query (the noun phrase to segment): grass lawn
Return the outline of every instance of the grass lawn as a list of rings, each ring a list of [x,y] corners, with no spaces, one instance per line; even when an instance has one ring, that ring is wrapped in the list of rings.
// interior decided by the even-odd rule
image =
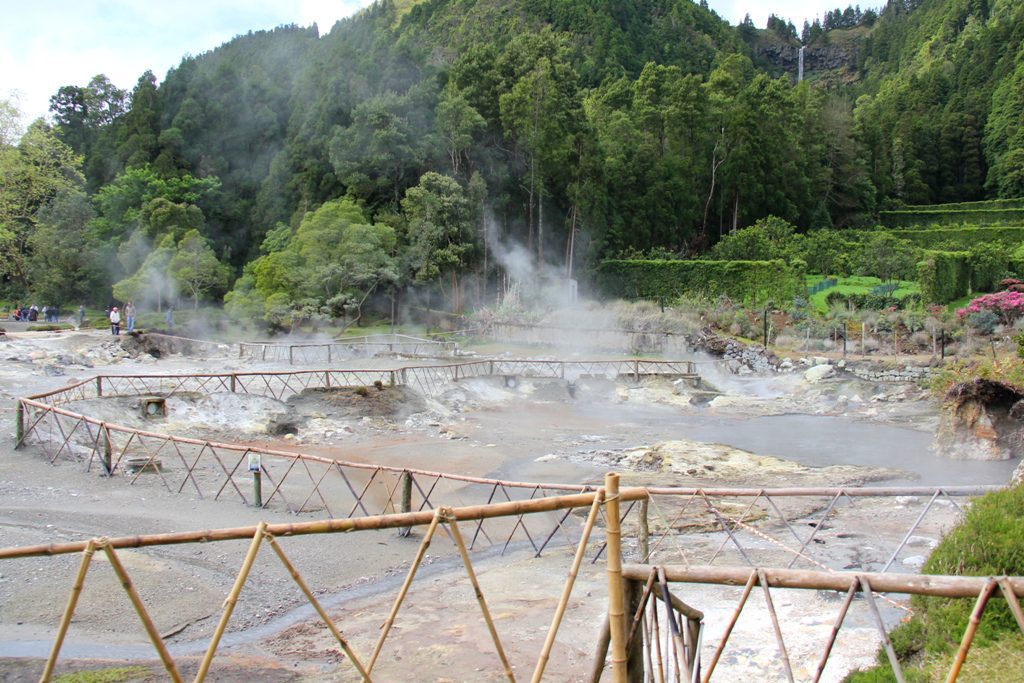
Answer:
[[[834,277],[837,281],[837,285],[819,292],[811,296],[810,303],[819,313],[825,313],[829,310],[825,299],[833,292],[839,292],[845,294],[868,294],[874,288],[885,283],[880,278],[865,276],[855,276],[843,277],[816,275],[807,275],[805,281],[806,286],[811,287],[820,281]],[[898,281],[898,287],[892,295],[897,299],[920,292],[919,283],[912,281]]]

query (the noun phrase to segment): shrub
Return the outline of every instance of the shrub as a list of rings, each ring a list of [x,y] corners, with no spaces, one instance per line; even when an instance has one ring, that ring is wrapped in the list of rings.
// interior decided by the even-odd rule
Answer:
[[[999,323],[999,317],[992,311],[983,309],[969,314],[966,318],[967,324],[981,334],[988,336],[993,334]]]
[[[969,576],[1018,576],[1024,573],[1024,485],[988,494],[974,501],[962,522],[950,532],[936,548],[921,570],[923,574],[951,574]],[[923,649],[932,652],[946,652],[958,646],[973,606],[974,600],[915,596],[912,605],[916,614],[914,620],[893,630],[893,643],[902,659]],[[983,645],[1019,629],[1005,602],[997,595],[989,602],[976,637],[976,643]]]
[[[971,280],[971,271],[967,252],[926,251],[922,260],[917,267],[923,302],[937,304],[946,304],[968,294]]]
[[[957,311],[957,320],[962,320],[967,316],[969,323],[971,315],[984,311],[988,311],[995,315],[998,321],[1006,325],[1011,325],[1018,319],[1024,316],[1024,293],[1013,291],[1003,291],[981,296],[974,299],[964,308]]]

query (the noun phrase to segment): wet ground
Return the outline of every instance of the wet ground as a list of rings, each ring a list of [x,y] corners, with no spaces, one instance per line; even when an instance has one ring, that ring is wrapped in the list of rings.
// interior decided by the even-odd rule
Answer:
[[[370,388],[371,395],[310,393],[287,402],[229,397],[180,397],[166,421],[175,430],[368,462],[522,481],[596,482],[632,449],[688,440],[721,444],[811,467],[778,471],[779,483],[852,484],[878,478],[867,469],[815,470],[826,465],[885,467],[884,481],[904,483],[1005,483],[1014,464],[947,461],[929,450],[935,410],[919,400],[900,401],[892,388],[849,382],[810,388],[789,376],[725,387],[729,399],[714,402],[667,382],[634,387],[600,379],[575,383],[478,380],[452,387],[439,397],[416,397]],[[0,447],[0,546],[253,524],[258,520],[296,521],[293,515],[169,493],[152,482],[135,486],[51,465],[33,449],[16,451]],[[377,666],[382,680],[484,680],[503,677],[471,590],[448,538],[436,541]],[[231,621],[216,672],[227,680],[247,674],[263,680],[357,680],[280,565],[265,551]],[[361,656],[366,657],[419,542],[387,531],[353,535],[288,539],[283,545]],[[193,663],[205,647],[247,545],[245,541],[125,552],[128,566],[173,654]],[[503,557],[495,549],[475,555],[474,564],[518,678],[528,677],[569,566],[572,549],[563,542],[539,558],[520,540]],[[258,366],[229,357],[208,359],[124,357],[105,335],[14,339],[0,373],[0,390],[13,397],[99,372],[253,371]],[[78,561],[76,557],[7,561],[0,565],[0,657],[45,657]],[[896,499],[874,504],[842,502],[811,545],[814,560],[835,569],[878,569],[890,558],[885,539],[899,539],[927,499]],[[61,661],[62,671],[79,667],[77,657],[152,658],[152,652],[112,573],[102,563],[91,573]],[[551,666],[550,680],[585,680],[606,598],[604,566],[585,564]],[[838,605],[831,595],[786,591],[777,598],[799,680],[811,672]],[[728,680],[781,673],[761,600],[741,620],[720,674]],[[825,680],[838,680],[849,667],[873,661],[877,642],[864,605],[856,606]],[[657,562],[692,562],[726,546],[718,564],[742,564],[742,557],[720,530],[662,543],[654,553]],[[680,586],[680,596],[709,615],[705,649],[715,644],[739,590]],[[943,501],[895,562],[901,571],[913,571],[955,517],[955,510]],[[745,476],[681,476],[666,469],[630,474],[630,483],[727,485],[763,481],[767,466],[752,461]],[[762,532],[737,531],[746,547],[784,564],[794,543],[784,526],[765,520],[755,525]],[[131,412],[115,399],[88,402],[89,413],[114,419]],[[0,658],[4,679],[38,675],[38,662],[19,666]],[[805,528],[828,502],[826,497],[793,512]],[[672,525],[674,514],[653,511],[652,533]],[[369,359],[348,364],[394,368],[395,359]],[[890,607],[890,620],[903,613]],[[741,518],[742,504],[730,510]]]

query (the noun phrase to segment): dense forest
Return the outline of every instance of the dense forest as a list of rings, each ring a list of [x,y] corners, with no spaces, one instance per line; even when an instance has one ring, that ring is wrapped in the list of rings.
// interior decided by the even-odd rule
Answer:
[[[87,84],[63,86],[51,99],[51,118],[18,131],[9,102],[0,110],[0,230],[5,296],[61,303],[116,300],[226,299],[230,311],[277,324],[291,316],[356,315],[369,298],[417,286],[455,310],[480,300],[516,257],[585,280],[602,259],[627,254],[695,255],[708,251],[727,234],[772,214],[806,231],[873,225],[881,208],[1024,196],[1024,4],[1016,0],[892,0],[879,9],[840,8],[801,31],[773,16],[764,30],[745,22],[734,28],[701,3],[684,0],[589,2],[578,0],[382,0],[326,32],[293,26],[243,35],[205,54],[185,58],[161,80],[147,71],[128,93],[100,74]],[[757,47],[766,41],[856,46],[851,78],[836,80],[780,70]]]

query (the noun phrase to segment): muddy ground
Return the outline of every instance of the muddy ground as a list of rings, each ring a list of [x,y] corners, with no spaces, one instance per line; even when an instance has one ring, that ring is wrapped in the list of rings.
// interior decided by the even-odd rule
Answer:
[[[896,476],[890,471],[846,465],[829,470],[678,439],[677,420],[761,412],[851,413],[866,420],[891,419],[932,429],[934,414],[912,387],[773,385],[768,395],[747,401],[741,392],[717,399],[666,383],[627,388],[608,381],[506,384],[482,380],[453,387],[439,398],[420,397],[402,388],[309,392],[284,402],[184,395],[173,400],[165,428],[181,433],[297,449],[344,459],[524,481],[597,482],[608,468],[627,468],[627,484],[850,485]],[[35,448],[13,451],[14,401],[5,400],[2,418],[9,427],[0,446],[0,547],[131,535],[317,519],[169,492],[150,476],[132,485],[50,462]],[[435,539],[375,669],[377,680],[500,680],[503,675],[467,578],[448,538]],[[210,673],[213,680],[359,680],[269,548],[261,550]],[[422,538],[422,529],[405,539],[393,531],[283,539],[280,544],[364,661]],[[118,552],[182,672],[194,671],[216,624],[249,542],[235,541]],[[0,395],[9,400],[99,373],[253,371],[261,366],[224,355],[206,359],[128,354],[107,335],[26,333],[0,341]],[[572,548],[562,541],[537,558],[526,541],[474,553],[474,566],[517,678],[529,677],[571,561]],[[73,581],[78,555],[0,561],[0,676],[5,680],[37,680]],[[107,561],[101,557],[90,571],[57,671],[139,665],[129,680],[162,680],[166,677]],[[926,501],[907,497],[873,505],[841,505],[807,550],[807,567],[819,562],[835,569],[877,568],[889,558],[884,539],[899,538]],[[585,680],[606,601],[605,565],[585,563],[548,669],[550,680]],[[798,679],[810,677],[841,600],[825,594],[788,592],[776,597]],[[762,600],[755,602],[741,619],[719,670],[729,680],[782,675]],[[824,680],[839,680],[845,670],[873,662],[878,639],[862,604],[852,611]],[[655,562],[693,562],[724,549],[719,565],[743,561],[722,533],[713,532],[674,537],[654,547]],[[707,615],[706,655],[720,636],[740,589],[680,586],[678,594]],[[749,514],[743,543],[783,565],[794,539],[763,515]],[[923,525],[896,563],[912,572],[956,516],[945,503]],[[666,503],[652,513],[652,534],[663,528],[707,530],[706,513],[681,515]],[[126,422],[138,413],[119,399],[84,401],[75,410]],[[822,502],[786,510],[811,525]],[[368,359],[352,363],[383,368],[402,363],[392,359]],[[635,542],[627,541],[627,560],[639,553]],[[738,518],[745,513],[739,506],[721,512]],[[903,610],[889,607],[888,618],[899,619]]]

